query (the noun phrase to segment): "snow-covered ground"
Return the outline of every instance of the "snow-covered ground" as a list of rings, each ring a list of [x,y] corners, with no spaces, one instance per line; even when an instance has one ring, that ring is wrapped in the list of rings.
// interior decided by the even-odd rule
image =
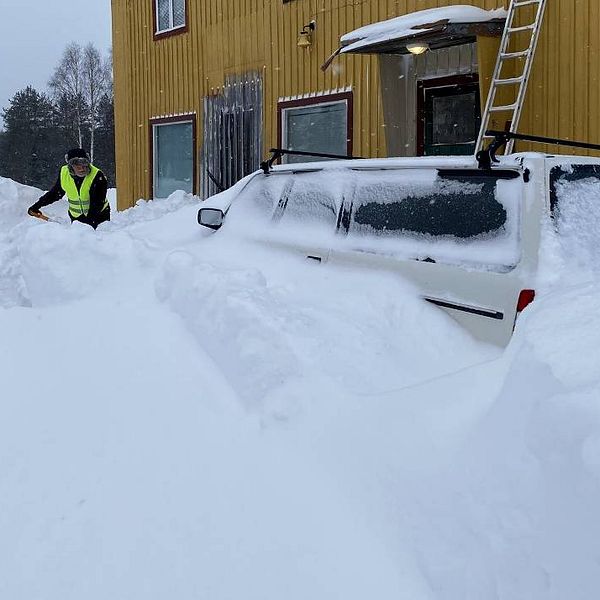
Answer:
[[[196,224],[197,200],[182,193],[120,213],[96,231],[81,224],[42,223],[24,215],[41,192],[0,178],[0,596],[9,600],[256,599],[590,600],[600,588],[600,349],[600,282],[576,234],[561,242],[547,231],[539,299],[522,316],[511,345],[503,352],[472,340],[443,313],[415,298],[409,287],[389,275],[358,273],[280,255],[223,232],[213,236]],[[59,202],[46,212],[65,221],[66,206]]]

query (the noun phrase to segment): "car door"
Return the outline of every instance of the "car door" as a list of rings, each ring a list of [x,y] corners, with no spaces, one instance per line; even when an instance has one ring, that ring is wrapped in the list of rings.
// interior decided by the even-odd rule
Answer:
[[[497,344],[506,344],[511,335],[523,282],[520,271],[521,247],[520,233],[523,181],[519,170],[507,170],[490,172],[464,169],[409,168],[393,170],[369,171],[354,170],[352,174],[352,192],[347,194],[340,223],[346,234],[334,242],[330,256],[331,263],[352,264],[359,268],[389,270],[413,283],[423,299],[445,311],[478,338]]]

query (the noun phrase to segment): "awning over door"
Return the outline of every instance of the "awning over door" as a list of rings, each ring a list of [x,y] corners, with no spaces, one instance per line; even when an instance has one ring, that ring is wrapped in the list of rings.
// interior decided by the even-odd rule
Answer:
[[[390,54],[408,54],[407,44],[418,42],[426,42],[431,50],[474,42],[477,36],[501,36],[508,12],[502,8],[488,11],[477,7],[460,5],[446,7],[419,11],[362,27],[344,35],[340,38],[341,45],[331,58],[341,53]]]

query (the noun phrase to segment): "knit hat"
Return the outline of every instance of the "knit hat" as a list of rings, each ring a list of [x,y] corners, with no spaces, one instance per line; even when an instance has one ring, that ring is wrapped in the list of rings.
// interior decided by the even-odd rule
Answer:
[[[90,160],[88,153],[84,149],[80,148],[75,148],[68,151],[65,156],[65,160],[67,163],[74,158],[78,158],[86,160],[89,162]]]

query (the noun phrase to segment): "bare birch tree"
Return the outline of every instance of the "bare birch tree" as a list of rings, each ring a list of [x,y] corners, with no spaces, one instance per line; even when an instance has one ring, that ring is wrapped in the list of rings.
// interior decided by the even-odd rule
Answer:
[[[88,111],[90,134],[90,159],[94,161],[95,135],[98,123],[100,104],[102,98],[110,92],[111,82],[111,64],[107,61],[103,61],[101,55],[94,45],[90,43],[83,49],[82,73],[84,96]]]
[[[83,146],[83,130],[85,117],[84,94],[83,61],[83,54],[81,46],[74,42],[65,47],[61,60],[49,82],[49,86],[55,99],[63,97],[72,103],[74,107],[76,124],[79,146]]]
[[[95,137],[101,100],[105,95],[110,93],[112,83],[110,58],[104,61],[96,47],[90,43],[83,48],[78,44],[74,42],[67,46],[59,63],[49,83],[55,99],[65,98],[74,106],[76,126],[79,146],[82,147],[84,142],[84,131],[89,132],[90,146],[90,159],[94,160]]]

